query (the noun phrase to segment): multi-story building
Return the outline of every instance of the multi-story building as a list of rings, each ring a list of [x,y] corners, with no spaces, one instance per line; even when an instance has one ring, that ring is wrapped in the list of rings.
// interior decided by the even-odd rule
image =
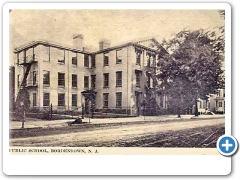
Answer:
[[[130,115],[137,115],[141,102],[146,99],[147,89],[153,88],[154,78],[148,71],[154,69],[157,63],[159,53],[157,47],[158,43],[154,38],[142,41],[135,42],[131,42],[117,46],[111,48],[109,41],[103,41],[99,42],[99,50],[95,52],[88,52],[83,46],[83,35],[78,35],[73,38],[75,47],[72,48],[44,41],[35,41],[19,48],[15,49],[16,58],[15,79],[16,90],[15,99],[19,99],[20,89],[25,88],[28,92],[29,105],[30,109],[47,110],[51,104],[53,111],[82,111],[81,107],[85,107],[85,112],[89,112],[91,107],[95,110],[100,110],[107,109],[112,112],[117,112],[122,113],[123,111]],[[162,106],[166,106],[165,102],[160,102],[161,98],[157,98],[158,104],[162,104]]]

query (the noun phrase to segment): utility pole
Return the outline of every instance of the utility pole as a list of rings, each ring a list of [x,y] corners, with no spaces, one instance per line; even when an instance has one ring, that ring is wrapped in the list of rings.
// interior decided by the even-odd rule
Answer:
[[[180,111],[180,106],[179,104],[177,110],[178,108],[178,118],[181,118]]]
[[[25,109],[23,112],[22,125],[22,127],[20,128],[24,129],[25,116]]]
[[[82,102],[82,119],[84,119],[84,104]]]
[[[50,109],[50,120],[52,120],[52,104],[51,102]]]

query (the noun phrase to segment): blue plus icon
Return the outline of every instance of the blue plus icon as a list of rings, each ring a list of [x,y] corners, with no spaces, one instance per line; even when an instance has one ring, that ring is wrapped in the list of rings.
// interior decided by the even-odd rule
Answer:
[[[229,156],[235,153],[237,149],[238,146],[237,141],[234,137],[230,136],[223,135],[225,136],[222,136],[218,139],[217,144],[217,148],[220,153],[225,156]]]

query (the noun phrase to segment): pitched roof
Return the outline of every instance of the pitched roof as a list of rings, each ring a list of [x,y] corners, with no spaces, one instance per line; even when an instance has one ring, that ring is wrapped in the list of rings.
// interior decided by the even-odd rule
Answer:
[[[56,47],[57,48],[64,49],[72,51],[77,52],[88,54],[92,54],[89,52],[87,52],[82,50],[69,47],[61,45],[54,43],[53,43],[46,41],[39,40],[37,41],[33,41],[27,44],[21,46],[17,48],[15,48],[14,53],[17,53],[21,51],[32,47],[40,44],[48,46]]]
[[[158,50],[148,47],[141,45],[141,43],[149,41],[153,41],[158,47],[161,47],[160,43],[154,38],[148,38],[150,39],[145,39],[133,41],[126,43],[122,44],[107,48],[93,52],[89,52],[78,49],[65,46],[54,43],[53,43],[46,41],[39,40],[37,41],[33,41],[27,44],[21,46],[17,48],[15,48],[14,53],[17,53],[21,51],[35,46],[40,44],[48,46],[50,46],[62,49],[69,50],[75,52],[77,52],[85,54],[97,54],[113,50],[118,49],[129,46],[133,46],[143,48],[150,51],[157,52],[158,52]]]
[[[134,46],[147,49],[147,50],[151,51],[158,52],[158,50],[154,49],[153,48],[142,45],[141,43],[152,41],[154,43],[158,46],[158,48],[160,47],[164,49],[157,40],[153,37],[151,38],[146,38],[136,39],[132,41],[127,41],[129,42],[125,43],[111,47],[101,50],[96,51],[91,54],[96,54],[105,52],[113,50],[122,48],[128,46]]]

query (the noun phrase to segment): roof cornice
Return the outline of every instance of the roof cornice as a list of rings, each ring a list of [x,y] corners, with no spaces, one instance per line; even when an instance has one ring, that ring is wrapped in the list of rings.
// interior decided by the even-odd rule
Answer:
[[[45,41],[38,40],[40,41],[34,41],[26,45],[22,46],[18,48],[15,48],[14,53],[17,53],[23,50],[28,49],[35,46],[40,45],[40,44],[43,45],[54,47],[66,50],[71,50],[69,51],[77,52],[85,54],[90,54],[92,53],[81,50],[73,48],[68,47],[53,43]]]
[[[96,54],[108,52],[108,51],[120,49],[124,47],[131,46],[132,46],[144,49],[148,51],[154,52],[156,53],[160,51],[158,50],[156,50],[149,47],[147,47],[143,45],[139,44],[139,42],[130,42],[116,46],[107,48],[102,50],[100,50],[93,52],[89,52],[73,48],[72,48],[49,42],[40,40],[36,41],[34,41],[26,45],[24,45],[18,48],[15,48],[14,53],[17,53],[30,48],[41,44],[42,45],[54,47],[58,48],[75,52],[80,53],[91,55]],[[155,39],[150,39],[155,41],[158,42]],[[158,44],[159,46],[159,43]]]

